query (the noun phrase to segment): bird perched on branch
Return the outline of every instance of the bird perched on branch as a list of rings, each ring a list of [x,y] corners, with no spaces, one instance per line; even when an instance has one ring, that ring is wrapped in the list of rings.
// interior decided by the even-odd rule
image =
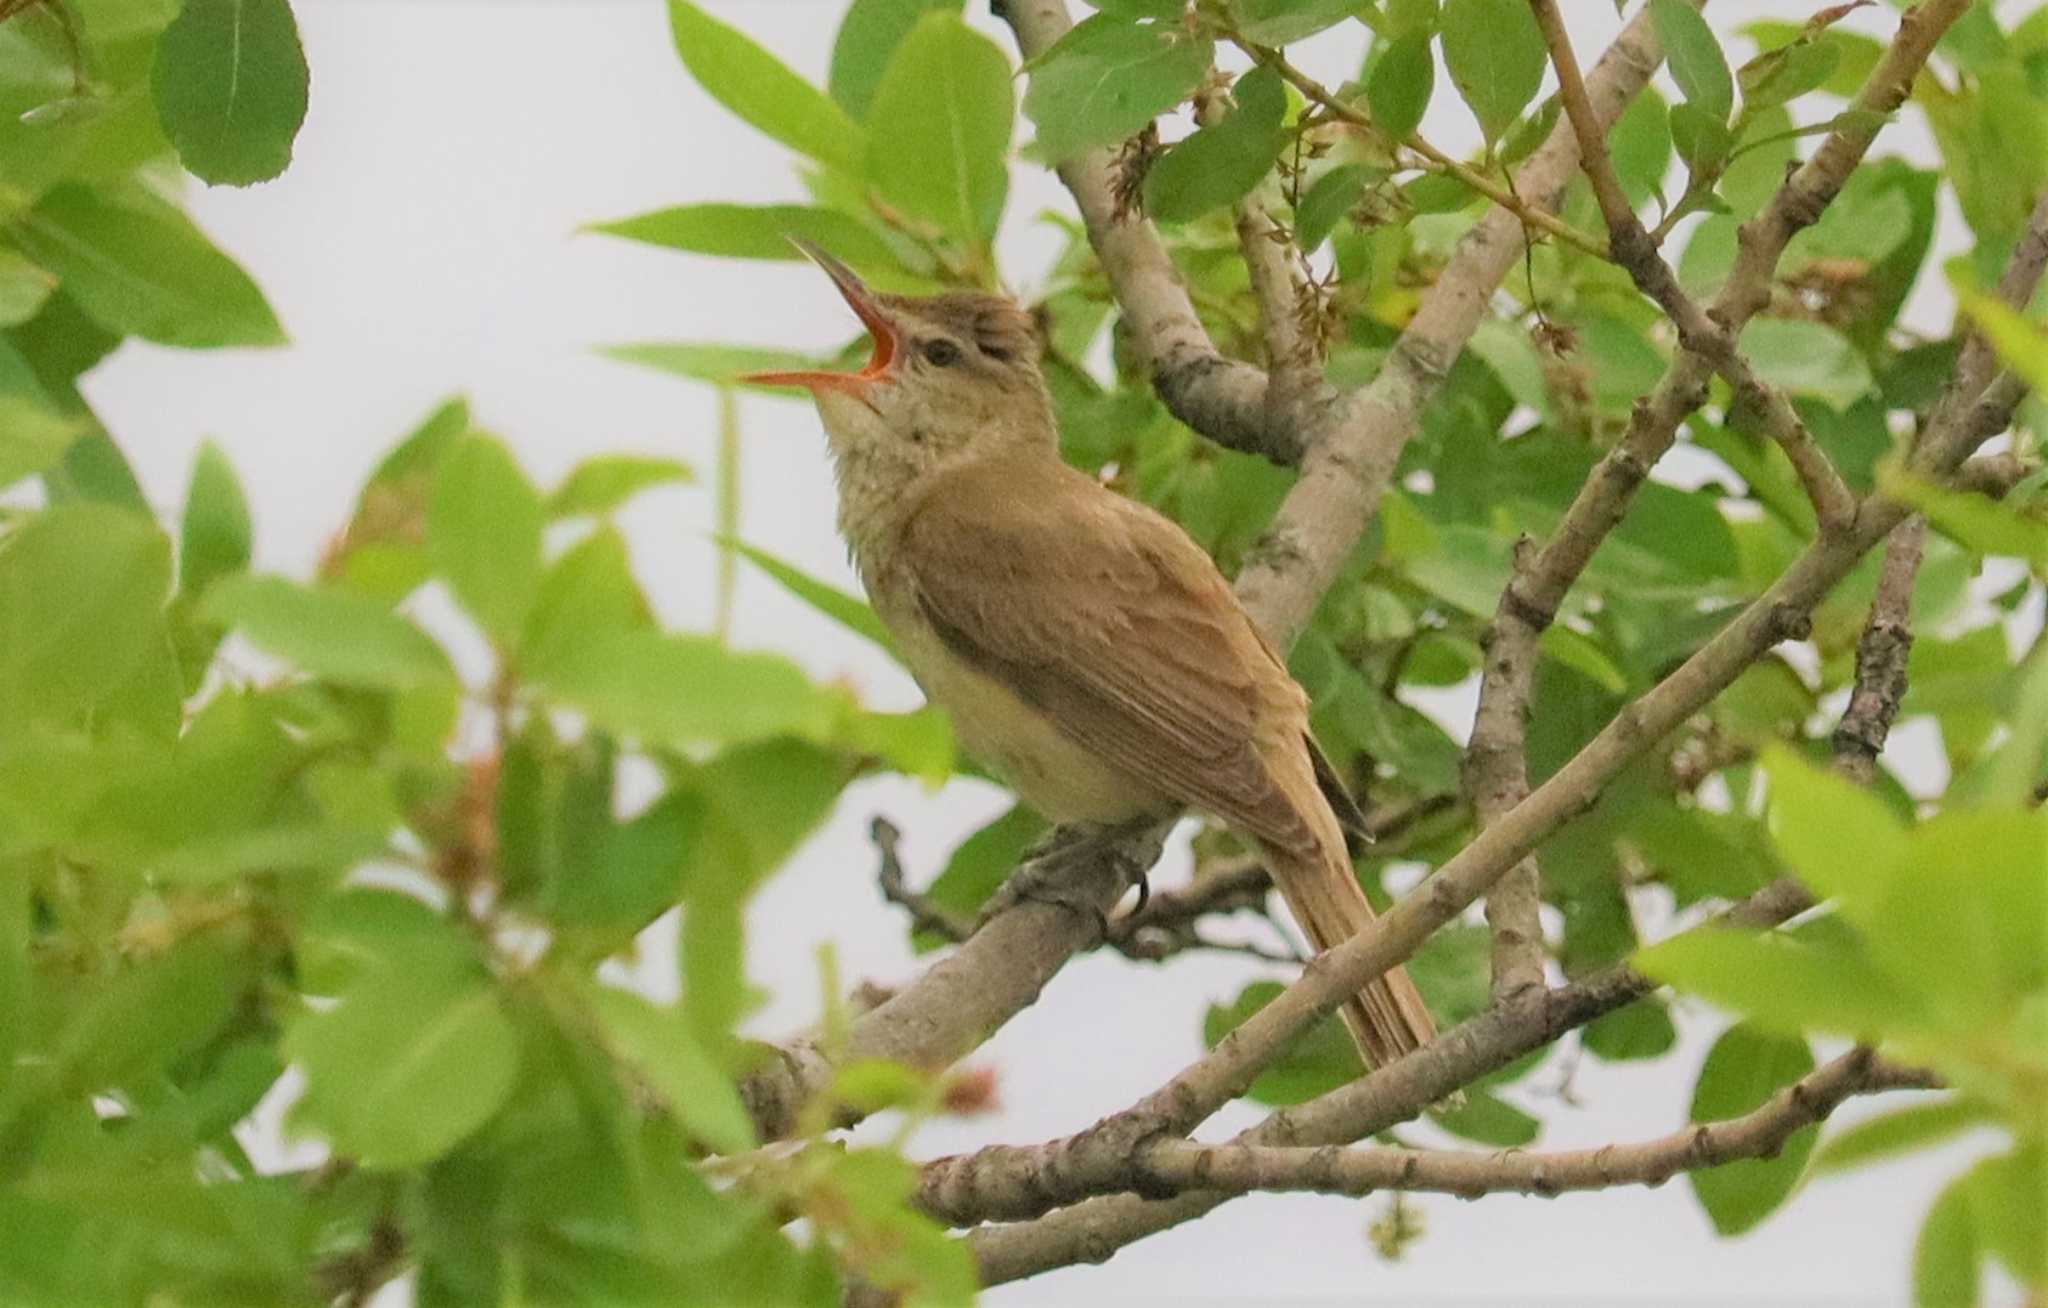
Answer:
[[[1106,488],[1061,460],[1051,403],[1038,367],[1038,340],[1027,314],[1006,298],[962,291],[923,299],[874,293],[826,252],[801,241],[871,333],[873,356],[860,372],[766,372],[751,381],[807,387],[815,398],[837,468],[839,521],[873,605],[926,694],[950,711],[963,744],[1045,817],[1064,823],[1119,824],[1192,806],[1217,816],[1260,846],[1289,910],[1319,951],[1359,933],[1374,917],[1351,866],[1341,819],[1363,819],[1308,733],[1308,700],[1206,553],[1169,519]],[[1381,1066],[1431,1039],[1433,1022],[1413,982],[1397,967],[1348,1000],[1341,1013],[1367,1059]]]

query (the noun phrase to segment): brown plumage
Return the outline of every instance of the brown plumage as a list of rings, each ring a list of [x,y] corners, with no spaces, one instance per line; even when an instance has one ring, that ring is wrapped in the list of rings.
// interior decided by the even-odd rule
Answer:
[[[1289,909],[1319,951],[1357,934],[1374,916],[1351,868],[1339,815],[1357,812],[1307,733],[1308,700],[1206,554],[1172,521],[1109,490],[1062,462],[1028,319],[1006,299],[956,293],[927,300],[874,296],[837,262],[814,252],[876,338],[876,360],[860,374],[776,374],[766,378],[812,387],[839,467],[840,521],[874,605],[927,694],[951,710],[964,745],[1049,819],[1111,823],[1188,806],[1214,814],[1261,847]],[[1425,1004],[1399,968],[1369,985],[1342,1013],[1366,1057],[1380,1065],[1425,1043],[1434,1032]]]

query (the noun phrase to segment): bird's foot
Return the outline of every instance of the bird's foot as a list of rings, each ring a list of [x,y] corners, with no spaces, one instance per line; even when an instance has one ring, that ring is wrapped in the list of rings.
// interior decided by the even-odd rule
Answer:
[[[1149,896],[1148,868],[1157,859],[1164,831],[1154,817],[1113,824],[1069,823],[1053,829],[1027,850],[1019,866],[983,910],[983,921],[1021,902],[1046,903],[1072,911],[1094,924],[1103,941],[1112,936],[1107,910],[1132,883],[1139,888],[1138,908],[1142,908]],[[1107,880],[1094,874],[1108,872]]]

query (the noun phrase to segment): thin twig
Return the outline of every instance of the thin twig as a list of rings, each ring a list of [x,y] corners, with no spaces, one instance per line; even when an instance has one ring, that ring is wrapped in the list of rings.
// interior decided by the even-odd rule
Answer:
[[[1907,664],[1913,640],[1910,624],[1910,605],[1923,550],[1925,520],[1915,514],[1894,529],[1888,541],[1877,589],[1857,651],[1855,679],[1850,701],[1832,738],[1838,771],[1865,786],[1875,778],[1876,764],[1907,688]]]
[[[877,815],[870,821],[870,839],[878,854],[877,881],[885,900],[906,909],[915,929],[933,934],[956,944],[972,935],[972,922],[966,917],[933,901],[926,895],[909,889],[899,857],[900,829],[885,817]]]

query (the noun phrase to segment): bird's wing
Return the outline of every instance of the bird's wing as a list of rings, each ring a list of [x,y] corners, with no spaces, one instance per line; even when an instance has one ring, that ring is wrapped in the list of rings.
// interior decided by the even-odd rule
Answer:
[[[1117,767],[1260,838],[1294,848],[1314,837],[1262,754],[1262,747],[1302,732],[1306,703],[1211,561],[1175,524],[1061,467],[1064,487],[1011,479],[938,489],[907,522],[898,566],[905,566],[924,615],[952,652],[1048,715],[1063,733]],[[1002,479],[1001,469],[960,474]]]

